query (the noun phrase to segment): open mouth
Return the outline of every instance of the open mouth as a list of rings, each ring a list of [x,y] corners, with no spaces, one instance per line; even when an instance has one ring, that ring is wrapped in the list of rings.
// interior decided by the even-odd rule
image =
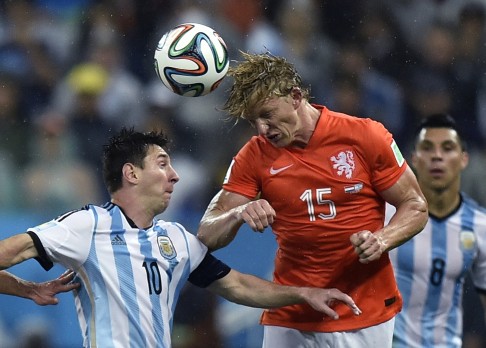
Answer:
[[[269,141],[274,142],[278,141],[279,137],[279,134],[269,134],[271,135],[267,135],[266,137]]]
[[[435,168],[436,169],[431,169],[429,172],[431,176],[436,177],[444,175],[445,171],[444,170]]]

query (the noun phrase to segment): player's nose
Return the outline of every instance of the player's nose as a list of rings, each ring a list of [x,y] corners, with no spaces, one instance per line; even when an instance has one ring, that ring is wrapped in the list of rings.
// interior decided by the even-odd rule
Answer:
[[[178,174],[172,166],[168,176],[169,177],[169,181],[173,183],[173,184],[177,183],[180,179],[179,175]]]
[[[443,153],[441,149],[439,148],[435,148],[432,153],[432,158],[435,159],[442,159],[443,157]]]
[[[263,135],[267,132],[269,128],[268,124],[267,124],[261,120],[257,120],[256,119],[255,124],[258,134]]]

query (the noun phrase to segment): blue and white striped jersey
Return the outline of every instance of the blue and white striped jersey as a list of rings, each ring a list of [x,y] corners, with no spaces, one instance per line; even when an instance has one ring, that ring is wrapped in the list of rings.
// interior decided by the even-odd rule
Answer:
[[[111,203],[107,203],[102,207],[90,205],[81,210],[68,213],[51,221],[30,229],[29,233],[37,236],[49,259],[66,267],[75,270],[82,286],[75,294],[75,301],[85,347],[115,348],[120,347],[171,347],[170,335],[176,303],[182,288],[192,271],[202,262],[208,250],[193,234],[186,231],[180,224],[167,222],[161,220],[155,221],[151,227],[145,230],[134,227],[133,223],[127,219],[119,207]]]
[[[470,272],[476,287],[486,290],[486,210],[464,194],[461,194],[461,205],[449,216],[440,220],[431,215],[423,231],[401,246],[391,251],[390,256],[394,268],[398,286],[403,298],[403,309],[396,317],[393,348],[425,348],[429,347],[456,348],[462,347],[462,324],[463,320],[462,301],[463,286],[467,272]],[[394,212],[394,207],[387,206],[387,223]]]

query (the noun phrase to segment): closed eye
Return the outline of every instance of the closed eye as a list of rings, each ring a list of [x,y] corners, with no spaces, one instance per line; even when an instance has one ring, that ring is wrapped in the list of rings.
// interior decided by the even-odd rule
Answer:
[[[163,168],[167,166],[170,162],[169,156],[166,154],[159,154],[157,158],[159,167]]]

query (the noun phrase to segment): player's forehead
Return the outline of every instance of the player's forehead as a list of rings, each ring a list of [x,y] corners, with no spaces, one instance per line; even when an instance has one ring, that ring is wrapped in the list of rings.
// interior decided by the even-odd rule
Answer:
[[[166,150],[160,146],[158,145],[153,144],[148,146],[147,153],[145,157],[145,160],[153,161],[162,160],[166,161],[170,161],[170,156]]]
[[[278,108],[280,102],[283,97],[272,95],[260,102],[255,104],[250,108],[247,111],[245,115],[245,119],[252,121],[262,117],[269,112]]]
[[[425,128],[421,130],[418,136],[418,142],[431,142],[436,143],[449,142],[460,143],[459,135],[458,135],[457,131],[451,128],[442,127],[432,128]]]

